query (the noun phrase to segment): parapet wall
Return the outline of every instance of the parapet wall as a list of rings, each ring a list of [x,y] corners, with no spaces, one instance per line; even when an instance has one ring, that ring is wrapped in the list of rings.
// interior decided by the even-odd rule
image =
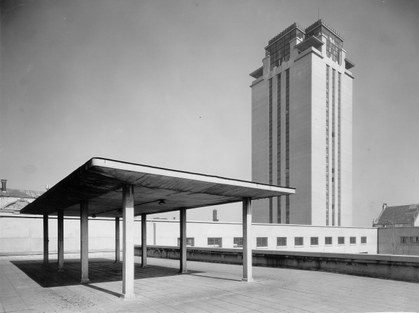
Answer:
[[[377,229],[360,227],[331,227],[282,224],[262,224],[252,223],[252,240],[251,245],[254,249],[284,251],[301,251],[332,253],[364,253],[375,254],[377,250]],[[43,217],[38,215],[0,214],[0,255],[37,254],[42,254],[43,246]],[[241,246],[236,243],[236,239],[242,239],[242,223],[222,222],[210,222],[188,221],[187,226],[187,236],[194,247],[207,247],[232,249]],[[115,246],[115,220],[107,218],[89,218],[89,251],[112,251]],[[157,220],[149,219],[147,223],[147,245],[177,247],[179,235],[179,220]],[[75,253],[79,251],[80,245],[80,219],[76,217],[64,217],[64,247],[65,253]],[[51,253],[55,253],[57,249],[57,220],[55,216],[49,216],[49,248]],[[134,229],[134,244],[141,244],[141,221],[136,218]],[[219,245],[210,244],[210,239],[218,239]],[[285,244],[278,245],[278,237],[285,240]],[[294,244],[297,236],[302,242],[298,245]],[[331,239],[330,245],[325,242],[326,236]],[[122,224],[120,230],[120,237],[122,240]],[[316,244],[311,243],[312,239],[317,239]],[[344,243],[339,243],[339,238],[343,239]],[[263,244],[258,244],[259,238]],[[356,242],[351,242],[352,238]]]
[[[381,278],[414,282],[419,282],[419,257],[409,256],[358,254],[324,253],[284,251],[253,250],[253,266],[275,267],[308,270],[315,270],[362,276]],[[196,261],[220,263],[235,264],[242,264],[242,251],[237,249],[195,248],[187,247],[187,259],[190,261]],[[148,257],[175,259],[180,259],[179,248],[175,247],[159,246],[148,246],[147,251]],[[140,257],[141,253],[140,246],[135,246],[135,255]]]

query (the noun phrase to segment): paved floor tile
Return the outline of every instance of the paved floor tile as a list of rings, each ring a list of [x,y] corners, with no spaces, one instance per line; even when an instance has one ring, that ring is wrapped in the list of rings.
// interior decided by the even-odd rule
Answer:
[[[112,262],[112,255],[108,257],[91,259],[89,266],[91,283],[84,285],[79,284],[80,268],[78,259],[73,260],[67,259],[64,272],[58,273],[53,262],[48,266],[43,266],[39,256],[25,257],[0,257],[0,313],[11,312],[138,312],[176,313],[199,312],[205,313],[216,312],[323,312],[417,312],[419,307],[419,284],[313,271],[304,271],[275,268],[254,268],[255,283],[246,283],[241,281],[242,270],[241,266],[222,264],[188,262],[189,273],[182,275],[178,274],[179,261],[175,260],[149,259],[149,266],[141,269],[140,259],[136,257],[135,276],[135,288],[136,298],[132,300],[124,300],[120,298],[122,286],[122,266]]]

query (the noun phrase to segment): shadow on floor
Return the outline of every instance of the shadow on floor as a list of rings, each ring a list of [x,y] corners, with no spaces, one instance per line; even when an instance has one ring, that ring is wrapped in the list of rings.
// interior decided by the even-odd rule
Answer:
[[[42,260],[10,261],[29,277],[41,286],[45,288],[52,287],[76,285],[80,285],[81,270],[80,267],[80,262],[77,258],[76,260],[66,260],[64,266],[64,271],[58,272],[56,262],[45,265],[43,264]],[[89,261],[89,275],[90,283],[96,283],[118,281],[122,281],[122,263],[114,263],[113,261],[105,259],[93,259]],[[179,270],[175,268],[148,265],[143,269],[140,264],[135,263],[135,274],[134,279],[140,279],[156,277],[174,276],[179,274]],[[189,273],[200,273],[197,271],[189,271]]]

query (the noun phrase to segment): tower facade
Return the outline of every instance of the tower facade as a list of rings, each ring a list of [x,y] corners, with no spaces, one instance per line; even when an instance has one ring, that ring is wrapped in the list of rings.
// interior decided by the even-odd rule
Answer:
[[[250,74],[255,79],[251,84],[252,96],[252,180],[260,182],[297,188],[295,195],[273,199],[254,202],[254,222],[259,222],[341,226],[352,226],[352,97],[353,75],[349,70],[355,65],[346,58],[346,52],[343,47],[343,38],[320,19],[307,28],[303,28],[295,23],[270,40],[265,48],[265,55],[262,66]]]

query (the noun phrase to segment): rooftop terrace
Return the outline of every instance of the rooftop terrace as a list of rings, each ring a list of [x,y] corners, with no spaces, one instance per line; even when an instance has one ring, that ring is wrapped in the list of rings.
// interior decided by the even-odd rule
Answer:
[[[36,256],[14,257],[0,257],[0,312],[155,312],[378,312],[401,311],[416,312],[419,307],[419,284],[322,272],[260,267],[254,268],[255,283],[244,283],[240,280],[242,267],[237,265],[215,264],[189,261],[189,274],[178,274],[178,261],[172,260],[150,258],[147,268],[139,268],[140,259],[136,259],[135,290],[136,298],[131,300],[124,300],[120,298],[122,267],[120,263],[114,264],[112,259],[103,254],[90,262],[91,274],[91,283],[83,285],[79,283],[80,269],[79,259],[67,260],[64,272],[56,272],[56,265],[52,261],[49,266],[42,266],[42,259]]]

